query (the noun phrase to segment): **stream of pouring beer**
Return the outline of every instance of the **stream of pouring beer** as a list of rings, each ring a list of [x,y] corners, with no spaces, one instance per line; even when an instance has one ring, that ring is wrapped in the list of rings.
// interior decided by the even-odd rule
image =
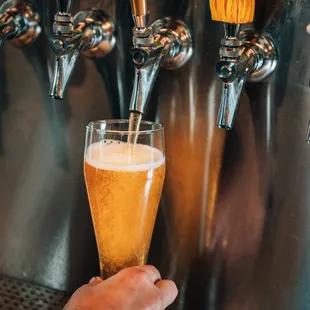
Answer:
[[[129,156],[134,152],[135,146],[137,142],[138,134],[135,132],[139,131],[142,118],[142,113],[136,111],[132,111],[130,112],[129,123],[129,129],[128,142]]]

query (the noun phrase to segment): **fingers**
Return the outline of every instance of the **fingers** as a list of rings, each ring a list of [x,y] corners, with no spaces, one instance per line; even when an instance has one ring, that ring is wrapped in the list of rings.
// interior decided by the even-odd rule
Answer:
[[[178,290],[174,282],[169,280],[160,280],[162,281],[158,281],[155,285],[159,288],[162,302],[162,308],[164,309],[173,303],[176,298],[178,294]]]
[[[149,265],[142,265],[144,266],[135,267],[144,272],[145,272],[152,283],[153,284],[154,284],[161,280],[161,276],[159,271],[153,266]]]
[[[102,305],[105,308],[136,310],[137,309],[154,309],[163,310],[173,303],[178,293],[176,286],[171,280],[161,280],[161,276],[158,270],[153,266],[142,266],[126,268],[115,275],[105,280],[99,277],[94,277],[85,285],[80,288],[74,293],[69,302],[64,309],[72,310],[82,306],[89,309],[102,309]]]
[[[116,275],[115,276],[108,279],[106,281],[110,282],[111,281],[118,281],[119,278],[125,278],[129,280],[131,282],[133,282],[133,286],[136,286],[137,283],[142,283],[146,284],[148,282],[152,285],[160,280],[161,280],[161,276],[158,270],[153,266],[147,265],[142,265],[144,266],[139,266],[131,267],[124,269],[121,271]]]

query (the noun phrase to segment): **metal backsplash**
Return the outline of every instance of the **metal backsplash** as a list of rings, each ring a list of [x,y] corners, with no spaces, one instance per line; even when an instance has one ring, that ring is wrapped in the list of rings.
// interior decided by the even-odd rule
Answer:
[[[194,42],[194,54],[189,63],[176,71],[161,70],[153,91],[145,118],[158,120],[165,125],[167,160],[167,174],[161,207],[159,211],[150,254],[150,263],[154,263],[162,273],[176,281],[180,292],[177,300],[171,309],[186,310],[306,310],[310,309],[309,289],[310,285],[310,193],[310,148],[305,142],[306,128],[310,114],[310,36],[305,29],[310,20],[310,2],[306,0],[292,1],[258,0],[255,27],[259,30],[274,17],[274,23],[268,29],[276,39],[280,56],[280,61],[276,72],[268,83],[248,84],[241,100],[235,128],[229,133],[215,127],[221,91],[221,83],[214,73],[223,30],[220,24],[211,21],[208,0],[182,1],[157,1],[149,0],[153,19],[166,16],[181,18],[191,28]],[[65,99],[61,102],[49,98],[53,57],[48,42],[48,35],[51,31],[55,9],[54,1],[36,1],[41,18],[42,34],[34,44],[21,50],[15,48],[6,43],[0,57],[0,274],[59,290],[71,292],[99,272],[96,248],[82,172],[85,125],[90,120],[117,117],[127,117],[134,72],[129,56],[132,22],[128,0],[109,1],[75,1],[73,11],[92,6],[101,7],[110,14],[116,25],[116,46],[110,54],[101,60],[92,61],[82,57],[75,68]],[[276,14],[281,7],[287,8],[281,14]]]

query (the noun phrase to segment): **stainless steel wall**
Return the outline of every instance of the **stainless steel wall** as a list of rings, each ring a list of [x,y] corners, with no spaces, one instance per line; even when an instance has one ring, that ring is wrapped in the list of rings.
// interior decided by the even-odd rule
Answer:
[[[310,13],[310,2],[306,0],[258,0],[255,27],[260,29],[274,17],[274,22],[268,30],[277,40],[280,56],[279,68],[269,82],[248,85],[241,102],[235,129],[227,134],[215,126],[221,85],[215,75],[215,65],[218,59],[218,50],[223,33],[221,25],[211,21],[208,0],[184,1],[150,1],[153,19],[166,16],[179,17],[189,25],[194,38],[194,52],[192,60],[178,71],[160,71],[145,118],[159,120],[166,127],[167,175],[163,197],[154,234],[149,262],[158,266],[162,273],[176,281],[180,290],[178,299],[171,309],[268,310],[310,310],[309,290],[310,284],[310,224],[309,204],[310,166],[309,146],[304,143],[307,123],[310,112],[309,76],[310,72],[310,37],[306,31]],[[61,290],[71,291],[98,273],[96,249],[82,173],[82,167],[85,125],[89,120],[126,116],[132,85],[133,71],[128,52],[131,41],[131,20],[128,0],[100,1],[99,5],[112,15],[117,25],[117,46],[107,58],[93,62],[82,57],[73,75],[65,101],[55,101],[47,97],[53,60],[47,41],[55,8],[49,0],[37,1],[44,33],[33,46],[18,51],[7,43],[0,57],[0,274],[25,280]],[[75,1],[75,9],[98,5],[98,1]],[[283,15],[275,14],[283,5],[286,9]]]

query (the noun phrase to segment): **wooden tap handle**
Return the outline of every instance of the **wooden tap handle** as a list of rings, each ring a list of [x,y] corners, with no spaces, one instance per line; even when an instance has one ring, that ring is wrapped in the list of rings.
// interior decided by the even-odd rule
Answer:
[[[209,0],[211,12],[212,20],[226,23],[237,24],[243,24],[250,23],[254,20],[255,4],[255,0]]]

